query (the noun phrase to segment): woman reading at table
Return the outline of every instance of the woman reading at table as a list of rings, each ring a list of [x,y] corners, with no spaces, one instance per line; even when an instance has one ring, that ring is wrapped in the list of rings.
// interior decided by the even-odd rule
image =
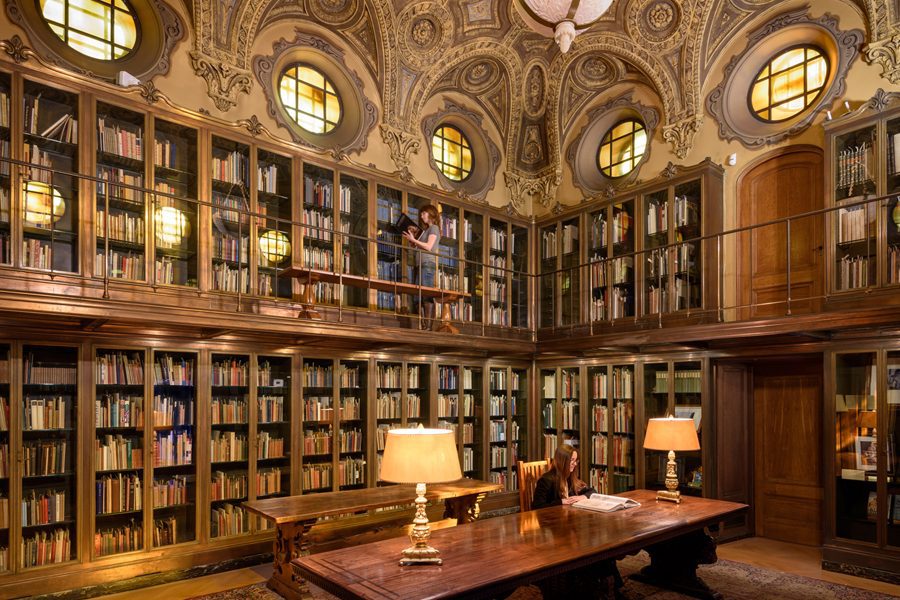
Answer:
[[[417,236],[412,226],[402,234],[411,246],[420,249],[415,254],[416,283],[420,286],[436,288],[437,256],[433,253],[440,238],[440,217],[437,209],[432,205],[426,205],[420,209],[419,214],[420,227]],[[435,315],[435,303],[433,297],[423,298],[423,317],[422,328],[427,329],[431,327],[431,322]],[[413,300],[414,308],[419,309],[418,297]]]

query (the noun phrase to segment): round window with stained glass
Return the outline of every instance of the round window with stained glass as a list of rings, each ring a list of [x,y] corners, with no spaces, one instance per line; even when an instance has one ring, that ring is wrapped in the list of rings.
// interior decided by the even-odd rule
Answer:
[[[636,168],[645,154],[647,143],[647,136],[644,124],[636,119],[630,118],[618,122],[604,135],[599,146],[597,160],[598,166],[603,175],[610,178],[616,178],[626,176]]]
[[[768,122],[779,122],[787,120],[797,115],[813,104],[823,91],[828,78],[829,63],[821,49],[811,46],[801,46],[788,49],[778,54],[766,63],[757,75],[749,94],[749,101],[751,113],[760,120]]]
[[[341,103],[333,84],[322,71],[308,64],[298,63],[290,66],[282,73],[279,84],[279,94],[282,105],[290,118],[305,131],[315,134],[327,134],[336,128],[340,122],[342,111]]]
[[[138,29],[134,10],[123,0],[39,0],[42,15],[50,29],[66,44],[74,50],[88,57],[100,60],[110,61],[120,59],[126,56],[136,47],[138,39]]]

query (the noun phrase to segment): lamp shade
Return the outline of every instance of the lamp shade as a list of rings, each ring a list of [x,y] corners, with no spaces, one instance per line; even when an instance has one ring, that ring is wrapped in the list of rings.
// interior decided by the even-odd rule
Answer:
[[[415,429],[395,429],[387,432],[385,448],[382,460],[380,478],[385,481],[400,483],[436,483],[453,481],[461,478],[462,474],[453,432],[449,430],[417,428]]]
[[[646,431],[643,445],[645,449],[665,451],[693,451],[701,449],[693,418],[650,418]]]

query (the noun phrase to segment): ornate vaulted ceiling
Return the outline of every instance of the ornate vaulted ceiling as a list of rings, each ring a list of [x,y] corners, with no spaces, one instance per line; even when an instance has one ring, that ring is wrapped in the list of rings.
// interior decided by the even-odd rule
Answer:
[[[598,94],[618,83],[643,84],[656,98],[662,136],[676,156],[683,158],[690,149],[704,113],[701,93],[713,66],[737,31],[762,13],[785,3],[778,0],[615,0],[606,15],[588,31],[578,37],[568,53],[562,55],[554,42],[529,30],[510,0],[208,0],[193,0],[194,36],[191,58],[195,72],[206,80],[208,92],[220,110],[228,111],[257,85],[251,73],[252,51],[275,25],[300,21],[311,22],[339,34],[349,50],[359,56],[380,89],[381,132],[399,169],[405,169],[418,145],[416,128],[430,99],[448,92],[461,94],[477,104],[503,138],[506,163],[503,168],[514,202],[524,192],[549,196],[558,184],[564,134]],[[896,0],[856,0],[869,25],[867,59],[881,64],[885,78],[900,82],[900,34],[895,34],[898,8]]]

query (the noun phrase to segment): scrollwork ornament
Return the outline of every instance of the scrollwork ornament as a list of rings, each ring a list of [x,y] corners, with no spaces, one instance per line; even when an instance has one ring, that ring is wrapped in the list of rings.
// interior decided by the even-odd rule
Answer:
[[[255,114],[248,119],[242,119],[238,121],[238,125],[245,127],[251,135],[255,137],[259,135],[264,131],[264,127]]]
[[[702,115],[692,115],[681,120],[663,127],[663,139],[672,145],[673,151],[679,159],[684,159],[693,147],[694,139],[703,120]]]
[[[893,36],[870,43],[865,47],[864,52],[866,59],[869,63],[876,63],[882,67],[882,77],[888,79],[892,84],[896,84],[900,83],[900,31]]]
[[[387,144],[393,161],[402,174],[409,174],[410,154],[417,154],[421,144],[420,140],[412,133],[383,123],[380,127],[383,142]]]
[[[661,177],[665,179],[671,179],[677,175],[679,167],[673,163],[674,162],[669,161],[665,168],[661,172]]]
[[[880,112],[886,109],[886,108],[900,97],[900,93],[896,92],[886,92],[881,88],[879,88],[870,100],[866,103],[866,107],[875,111]]]
[[[160,90],[155,85],[152,81],[147,81],[139,84],[138,86],[140,95],[147,103],[151,105],[159,102],[162,97]]]
[[[7,55],[8,55],[18,64],[24,63],[33,55],[33,51],[28,46],[24,45],[21,39],[18,35],[13,35],[11,38],[0,41],[0,43]]]
[[[556,215],[562,214],[566,208],[561,204],[558,200],[550,210],[551,214]]]
[[[195,73],[204,79],[207,83],[208,95],[214,102],[217,108],[224,113],[237,105],[237,96],[241,93],[249,93],[252,85],[252,81],[249,73],[226,63],[212,60],[197,51],[191,51],[190,56]]]

